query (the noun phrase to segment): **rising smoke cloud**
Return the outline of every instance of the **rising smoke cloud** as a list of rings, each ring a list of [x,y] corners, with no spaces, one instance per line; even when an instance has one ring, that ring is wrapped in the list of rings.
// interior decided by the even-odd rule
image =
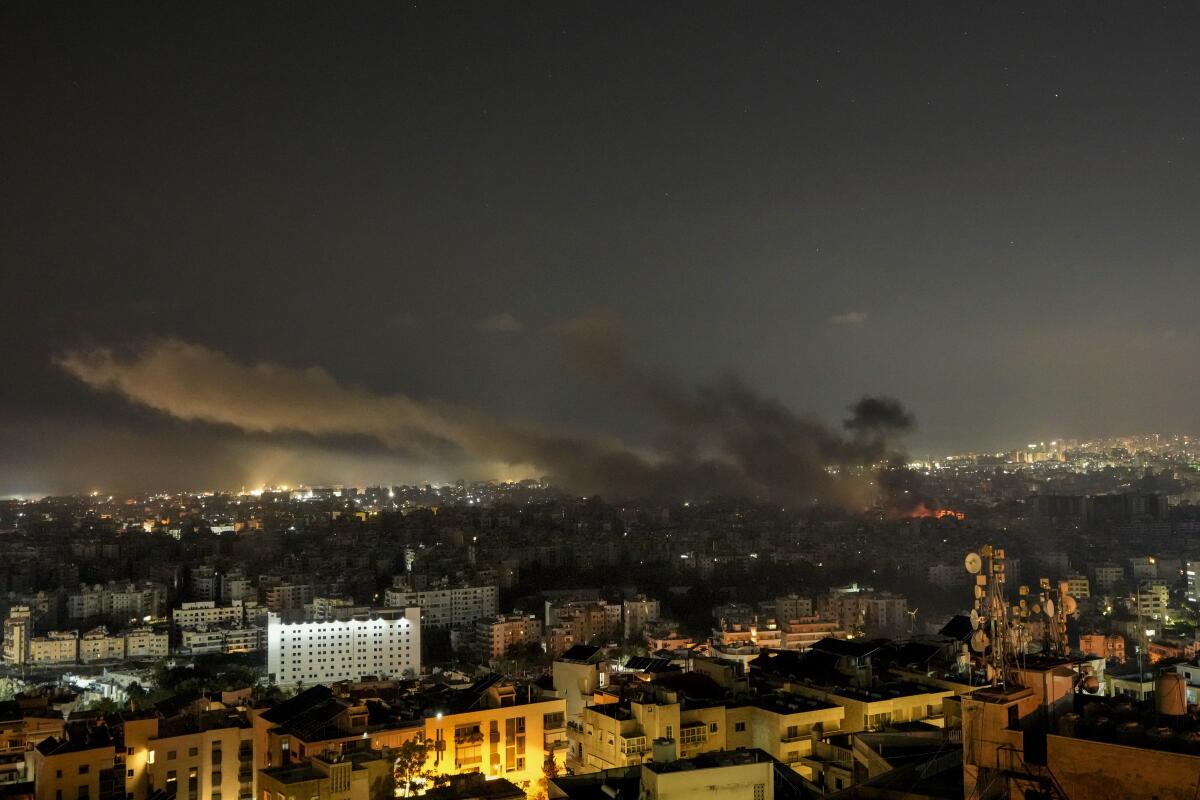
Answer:
[[[366,437],[417,461],[500,464],[529,475],[549,474],[560,485],[579,493],[599,493],[612,498],[700,499],[715,496],[749,496],[786,502],[866,503],[870,498],[865,483],[831,475],[830,465],[867,467],[888,459],[898,437],[912,427],[912,418],[894,399],[865,398],[853,406],[843,434],[814,419],[798,415],[777,400],[760,395],[733,374],[693,388],[663,373],[630,363],[624,331],[614,314],[597,312],[566,323],[556,329],[569,361],[596,378],[631,388],[640,405],[662,428],[662,444],[646,451],[614,438],[511,424],[480,411],[342,384],[318,366],[301,369],[270,363],[246,364],[203,346],[174,339],[154,339],[123,355],[104,348],[63,353],[56,362],[65,372],[97,390],[116,393],[131,402],[182,420],[224,425],[258,436]]]

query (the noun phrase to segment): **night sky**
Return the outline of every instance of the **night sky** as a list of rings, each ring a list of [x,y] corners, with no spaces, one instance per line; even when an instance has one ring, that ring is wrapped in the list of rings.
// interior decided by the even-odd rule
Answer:
[[[835,3],[233,3],[68,4],[20,2],[0,4],[1,270],[0,493],[234,487],[264,483],[377,483],[541,474],[544,430],[655,460],[700,408],[723,416],[743,388],[791,434],[807,413],[838,429],[849,405],[868,393],[898,397],[918,420],[903,442],[911,454],[1003,448],[1046,437],[1197,431],[1200,267],[1200,78],[1195,48],[1200,12],[1190,3]],[[673,417],[654,386],[705,401]]]

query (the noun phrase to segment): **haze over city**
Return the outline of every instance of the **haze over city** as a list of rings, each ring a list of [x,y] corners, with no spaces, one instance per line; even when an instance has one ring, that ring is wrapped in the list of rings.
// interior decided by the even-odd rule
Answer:
[[[220,384],[234,370],[295,380],[298,394],[319,390],[469,412],[504,426],[611,439],[652,459],[671,449],[674,429],[622,380],[573,366],[562,340],[581,319],[620,325],[630,363],[688,393],[719,385],[731,374],[761,398],[837,429],[849,405],[870,394],[899,398],[918,421],[903,445],[916,454],[1005,449],[1028,439],[1195,431],[1197,337],[1190,301],[1200,277],[1194,263],[1198,119],[1187,36],[1194,8],[1171,4],[1154,16],[1117,5],[1089,13],[1038,4],[983,8],[933,2],[915,7],[789,5],[757,8],[527,5],[487,14],[460,14],[437,4],[304,9],[254,3],[234,10],[6,7],[4,80],[11,122],[1,133],[8,158],[0,255],[6,272],[5,379],[0,386],[0,492],[80,491],[97,482],[138,491],[182,485],[515,477],[550,472],[518,449],[431,448],[352,425],[294,419],[279,405],[259,408],[268,425],[178,408],[178,398],[134,396],[94,370],[97,361],[187,372],[187,391],[253,398],[258,386]]]
[[[291,0],[173,3],[11,0],[0,16],[0,800],[1197,800],[1200,774],[1200,268],[1199,4],[841,0],[633,2]]]

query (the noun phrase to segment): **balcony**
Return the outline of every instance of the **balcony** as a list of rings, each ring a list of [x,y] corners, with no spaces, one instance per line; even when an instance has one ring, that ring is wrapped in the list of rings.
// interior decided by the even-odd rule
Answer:
[[[780,743],[789,744],[804,741],[810,739],[810,734],[803,734],[789,735],[785,733],[780,739]]]
[[[649,751],[651,748],[647,743],[645,737],[640,737],[621,741],[620,750],[623,755],[639,755]]]

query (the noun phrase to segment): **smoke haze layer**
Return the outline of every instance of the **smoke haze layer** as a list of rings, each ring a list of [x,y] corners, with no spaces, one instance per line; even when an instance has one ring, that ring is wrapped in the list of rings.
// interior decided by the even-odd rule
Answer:
[[[401,459],[427,464],[504,465],[506,474],[547,475],[572,492],[620,498],[701,499],[714,496],[746,496],[783,502],[866,504],[874,498],[872,467],[893,458],[898,437],[912,428],[912,417],[895,399],[866,397],[852,406],[842,434],[814,418],[801,416],[776,399],[763,396],[732,374],[692,388],[667,374],[628,363],[624,331],[613,316],[597,312],[565,324],[557,330],[569,360],[595,378],[633,388],[639,404],[661,433],[659,446],[647,450],[608,436],[510,423],[481,411],[343,384],[319,367],[297,368],[271,363],[247,364],[204,346],[175,339],[152,339],[125,353],[99,348],[63,353],[56,362],[64,371],[97,391],[109,392],[180,421],[223,426],[257,437],[307,436],[318,441],[354,437],[367,438]]]

